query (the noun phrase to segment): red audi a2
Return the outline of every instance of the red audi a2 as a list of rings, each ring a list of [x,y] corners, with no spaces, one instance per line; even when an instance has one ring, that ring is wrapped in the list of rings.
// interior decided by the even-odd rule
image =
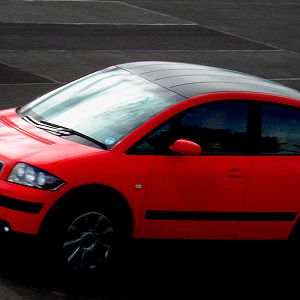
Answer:
[[[43,236],[55,243],[67,265],[73,270],[92,270],[101,268],[118,247],[119,241],[125,238],[194,239],[284,239],[300,237],[299,217],[300,205],[300,92],[279,84],[253,76],[223,69],[192,64],[165,62],[135,62],[111,67],[89,75],[61,87],[24,106],[0,111],[0,159],[1,163],[0,204],[0,224],[3,232],[16,232]]]

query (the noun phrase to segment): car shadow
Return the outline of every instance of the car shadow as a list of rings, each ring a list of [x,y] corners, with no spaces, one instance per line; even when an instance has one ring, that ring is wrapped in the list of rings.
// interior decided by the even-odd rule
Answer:
[[[261,297],[275,297],[283,296],[287,300],[288,294],[292,296],[298,286],[298,274],[300,245],[294,242],[238,241],[177,241],[141,240],[132,242],[122,260],[109,271],[100,275],[73,275],[64,273],[53,267],[50,258],[46,256],[37,243],[16,239],[4,239],[0,249],[0,279],[8,282],[10,286],[16,286],[27,289],[34,289],[37,297],[46,293],[70,299],[172,299],[180,298],[189,299],[199,298],[204,299],[211,299],[225,296],[233,298],[245,298],[252,295],[257,299]]]

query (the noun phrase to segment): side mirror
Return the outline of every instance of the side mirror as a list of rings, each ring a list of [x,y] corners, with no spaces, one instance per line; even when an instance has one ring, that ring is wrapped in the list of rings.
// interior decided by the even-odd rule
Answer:
[[[176,153],[188,155],[200,155],[202,152],[201,146],[196,143],[186,139],[179,139],[175,141],[169,148],[171,151]]]

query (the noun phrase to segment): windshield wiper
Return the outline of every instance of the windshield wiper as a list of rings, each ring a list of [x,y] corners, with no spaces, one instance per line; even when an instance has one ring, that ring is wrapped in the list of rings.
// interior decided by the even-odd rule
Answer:
[[[39,128],[44,129],[51,132],[52,133],[58,135],[64,135],[66,133],[65,135],[70,135],[71,134],[67,132],[64,132],[63,128],[60,126],[51,126],[44,124],[40,121],[39,121],[32,117],[27,115],[21,118],[23,119],[29,123]]]
[[[103,143],[92,138],[73,129],[62,126],[43,120],[39,121],[32,117],[28,115],[27,116],[23,116],[22,118],[29,123],[41,129],[47,130],[49,132],[56,135],[61,136],[65,136],[76,135],[82,138],[90,141],[99,146],[105,150],[107,150],[107,146]]]
[[[57,130],[55,131],[59,133],[58,134],[67,136],[70,135],[76,135],[92,142],[95,144],[99,145],[101,147],[105,150],[107,150],[107,145],[89,136],[77,131],[73,129],[62,126],[43,120],[39,121],[42,125],[45,125],[51,127],[49,128],[54,127],[52,128]]]

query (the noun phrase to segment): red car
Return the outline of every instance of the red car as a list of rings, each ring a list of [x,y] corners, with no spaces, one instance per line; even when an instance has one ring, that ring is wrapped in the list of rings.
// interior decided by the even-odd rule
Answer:
[[[89,75],[61,87],[24,106],[0,111],[0,158],[1,162],[0,193],[0,224],[3,232],[15,232],[44,236],[59,248],[67,265],[73,270],[89,270],[101,268],[125,238],[186,239],[253,239],[257,240],[299,238],[300,180],[300,93],[277,83],[234,71],[192,64],[165,62],[135,62],[111,67]]]

